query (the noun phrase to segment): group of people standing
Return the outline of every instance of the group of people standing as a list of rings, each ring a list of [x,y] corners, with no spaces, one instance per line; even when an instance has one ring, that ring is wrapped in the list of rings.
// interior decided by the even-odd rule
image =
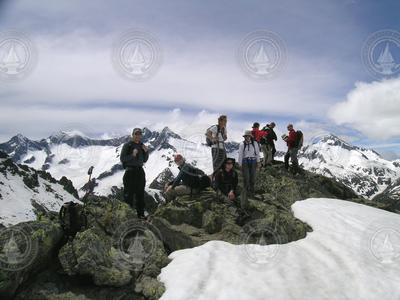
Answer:
[[[208,176],[201,170],[189,164],[181,154],[176,154],[173,159],[179,170],[179,174],[173,181],[166,184],[164,194],[166,201],[173,201],[177,196],[197,193],[201,190],[211,186],[229,202],[238,204],[241,208],[245,209],[246,203],[242,200],[238,203],[238,175],[234,168],[236,162],[234,158],[228,158],[226,149],[227,133],[227,115],[220,115],[217,123],[206,130],[206,141],[211,150],[213,169],[212,175]],[[240,143],[237,162],[243,177],[243,191],[248,195],[254,195],[257,171],[262,167],[267,168],[273,164],[276,151],[275,144],[277,136],[274,130],[276,125],[273,121],[260,129],[260,124],[255,122],[251,130],[246,130],[243,135],[244,141]],[[120,159],[125,170],[123,179],[124,187],[124,200],[132,206],[135,197],[138,217],[146,220],[144,198],[145,176],[143,165],[149,158],[148,148],[141,142],[142,132],[141,128],[135,128],[132,133],[132,140],[124,144],[121,152]],[[285,168],[289,171],[289,159],[291,160],[293,173],[297,174],[299,170],[297,155],[299,149],[302,145],[302,131],[295,131],[292,124],[287,125],[288,134],[281,135],[289,148],[285,156]],[[264,155],[261,161],[261,151]]]

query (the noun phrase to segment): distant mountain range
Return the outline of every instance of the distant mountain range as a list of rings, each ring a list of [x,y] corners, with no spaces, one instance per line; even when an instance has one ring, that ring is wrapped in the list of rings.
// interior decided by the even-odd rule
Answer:
[[[376,151],[355,146],[348,143],[333,134],[328,134],[316,139],[310,144],[303,147],[299,153],[299,162],[305,169],[328,177],[333,178],[351,188],[358,194],[371,199],[376,195],[383,192],[390,186],[395,183],[400,176],[400,164],[398,160],[394,161],[389,161],[381,157]]]
[[[123,144],[130,139],[128,135],[110,139],[93,139],[76,132],[59,132],[49,137],[35,142],[19,134],[11,138],[8,142],[0,144],[0,150],[4,151],[16,162],[26,164],[33,168],[46,171],[56,178],[64,176],[71,179],[78,190],[87,182],[87,170],[91,165],[95,166],[94,175],[98,180],[97,193],[106,195],[110,193],[111,187],[122,185],[123,170],[119,160],[120,152]],[[400,160],[390,161],[383,158],[373,150],[361,148],[350,144],[332,134],[322,136],[304,147],[299,153],[299,162],[307,170],[333,178],[351,188],[358,194],[370,199],[379,194],[392,194],[400,188]],[[173,154],[178,153],[183,154],[189,162],[199,167],[207,173],[212,173],[212,168],[210,148],[205,145],[205,137],[183,138],[166,127],[160,131],[154,131],[144,128],[143,140],[150,148],[150,157],[145,167],[148,188],[159,187],[157,180],[162,177],[170,177],[177,174],[177,169],[173,164]],[[230,141],[227,145],[229,156],[237,157],[239,143]],[[278,150],[277,159],[282,160],[284,152]]]

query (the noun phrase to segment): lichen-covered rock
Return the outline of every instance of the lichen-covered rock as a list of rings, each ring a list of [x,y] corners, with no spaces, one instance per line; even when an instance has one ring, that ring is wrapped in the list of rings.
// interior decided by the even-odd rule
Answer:
[[[9,245],[10,251],[1,259],[0,278],[0,299],[12,299],[17,288],[34,275],[47,267],[52,261],[58,246],[62,240],[63,236],[61,226],[56,222],[47,218],[42,217],[40,221],[35,221],[20,223],[10,227],[1,229],[0,239],[1,245]]]
[[[145,276],[140,277],[137,282],[135,287],[135,291],[140,294],[142,294],[149,300],[156,300],[160,298],[163,294],[165,292],[165,288],[161,282],[160,282],[155,278]]]
[[[91,227],[83,232],[79,232],[74,239],[63,246],[58,255],[61,264],[65,272],[69,275],[87,275],[91,277],[95,285],[120,287],[135,281],[136,274],[138,270],[155,278],[169,261],[160,238],[151,225],[135,220],[133,211],[124,203],[117,202],[113,203],[100,198],[91,198],[87,204],[91,215]],[[136,236],[140,231],[147,232],[147,236],[151,238],[150,240],[143,239],[143,235],[137,240]],[[142,261],[135,262],[141,258],[128,256],[140,254],[141,250],[143,254]]]
[[[127,265],[125,269],[123,264],[118,264],[118,259],[117,259],[111,255],[112,239],[101,232],[97,229],[91,228],[77,234],[73,241],[67,243],[60,251],[58,257],[65,272],[69,275],[88,275],[92,277],[95,284],[100,285],[114,286],[118,287],[128,284],[132,278],[129,267]]]
[[[206,211],[203,215],[203,227],[206,232],[210,234],[212,234],[220,231],[222,226],[222,217],[219,215],[211,211]]]

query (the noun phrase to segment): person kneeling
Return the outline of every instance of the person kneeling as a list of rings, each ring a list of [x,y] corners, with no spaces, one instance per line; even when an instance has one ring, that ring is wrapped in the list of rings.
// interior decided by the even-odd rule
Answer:
[[[187,195],[191,195],[195,193],[199,193],[201,190],[210,186],[210,177],[206,176],[204,172],[199,169],[194,167],[187,163],[182,155],[178,154],[174,156],[174,160],[180,170],[178,175],[173,182],[167,184],[164,191],[165,198],[167,202],[173,201],[177,196]]]

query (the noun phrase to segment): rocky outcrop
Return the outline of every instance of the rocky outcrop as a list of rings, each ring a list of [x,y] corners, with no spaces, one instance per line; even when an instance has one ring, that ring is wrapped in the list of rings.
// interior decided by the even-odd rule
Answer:
[[[155,178],[149,186],[151,189],[163,190],[166,184],[167,183],[173,181],[174,177],[174,176],[171,171],[170,168],[166,168]]]
[[[1,272],[0,281],[1,298],[32,299],[137,299],[141,300],[158,299],[162,296],[165,288],[157,279],[161,269],[169,263],[168,254],[173,251],[197,246],[212,240],[221,240],[234,244],[257,243],[260,238],[267,244],[286,243],[304,238],[311,229],[307,224],[295,218],[290,207],[295,201],[312,197],[338,198],[377,206],[378,204],[357,197],[353,191],[331,179],[307,172],[299,176],[294,176],[284,170],[281,164],[276,165],[260,172],[256,184],[256,193],[254,197],[247,197],[248,204],[245,210],[239,207],[238,203],[230,202],[210,188],[198,194],[179,197],[173,202],[160,204],[153,211],[150,222],[139,221],[134,210],[120,200],[120,191],[109,197],[89,196],[86,201],[87,227],[70,240],[63,239],[62,231],[56,219],[47,217],[29,225],[37,229],[31,234],[38,243],[41,255],[34,258],[30,266],[18,272]],[[261,228],[263,233],[255,232]]]
[[[52,262],[58,247],[63,237],[63,232],[60,225],[53,219],[49,219],[44,217],[37,221],[21,223],[11,227],[1,229],[0,234],[0,242],[3,247],[0,256],[0,299],[11,299],[20,285],[48,267]]]

